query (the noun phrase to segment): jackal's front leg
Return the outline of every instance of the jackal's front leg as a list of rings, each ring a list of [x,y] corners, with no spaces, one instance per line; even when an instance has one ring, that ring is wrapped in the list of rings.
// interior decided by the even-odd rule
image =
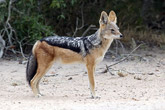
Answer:
[[[90,86],[91,94],[92,98],[96,98],[95,93],[95,81],[94,76],[95,68],[95,64],[93,63],[89,63],[91,64],[86,64],[87,69],[88,71],[88,75]]]

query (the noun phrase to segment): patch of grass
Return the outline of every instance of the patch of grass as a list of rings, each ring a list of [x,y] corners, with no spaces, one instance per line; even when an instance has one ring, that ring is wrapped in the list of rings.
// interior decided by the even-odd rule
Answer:
[[[155,31],[150,29],[138,31],[134,29],[126,28],[128,29],[123,30],[122,32],[124,36],[125,36],[123,40],[122,40],[125,45],[129,47],[133,45],[135,41],[136,44],[142,43],[140,42],[143,42],[150,46],[157,46],[161,47],[165,45],[165,33],[163,32]]]

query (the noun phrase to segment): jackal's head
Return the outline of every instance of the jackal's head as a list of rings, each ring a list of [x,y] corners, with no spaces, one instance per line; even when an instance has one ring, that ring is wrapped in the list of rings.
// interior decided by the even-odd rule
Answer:
[[[117,19],[116,15],[114,11],[110,11],[109,16],[108,16],[106,12],[103,11],[101,14],[99,24],[100,22],[100,31],[101,29],[100,33],[103,38],[108,39],[119,39],[123,37],[123,36],[120,32],[118,26],[116,25],[117,21]]]

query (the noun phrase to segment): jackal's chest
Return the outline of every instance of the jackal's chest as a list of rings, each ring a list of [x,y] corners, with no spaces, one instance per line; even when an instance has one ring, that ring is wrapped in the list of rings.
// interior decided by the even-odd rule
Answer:
[[[104,58],[104,56],[100,56],[96,58],[96,63],[100,63]]]
[[[101,62],[104,58],[104,57],[110,46],[113,40],[109,40],[108,42],[103,42],[102,47],[97,50],[95,54],[97,54],[96,60],[96,64],[97,63]]]

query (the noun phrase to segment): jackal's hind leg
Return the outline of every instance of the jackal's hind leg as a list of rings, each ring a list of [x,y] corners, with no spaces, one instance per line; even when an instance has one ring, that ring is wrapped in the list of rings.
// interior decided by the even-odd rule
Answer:
[[[39,90],[39,83],[41,79],[46,73],[48,70],[52,65],[52,60],[48,59],[45,59],[43,63],[43,60],[38,60],[38,65],[37,72],[31,81],[31,87],[33,92],[36,97],[38,97],[42,96],[42,95]]]
[[[39,90],[39,83],[41,79],[44,75],[46,72],[46,67],[42,68],[40,67],[37,69],[37,73],[36,74],[31,81],[31,87],[33,92],[36,97],[38,97],[42,96]]]

